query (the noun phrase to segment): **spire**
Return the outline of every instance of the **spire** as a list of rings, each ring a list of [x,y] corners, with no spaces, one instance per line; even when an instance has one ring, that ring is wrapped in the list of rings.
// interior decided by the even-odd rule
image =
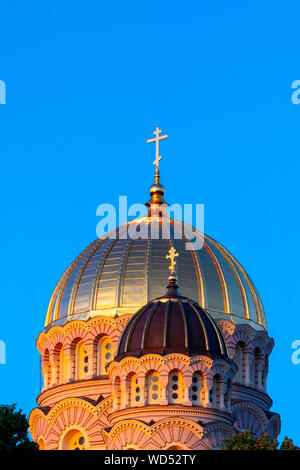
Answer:
[[[160,141],[168,138],[168,134],[160,135],[163,131],[157,126],[156,129],[153,133],[155,137],[147,140],[147,143],[151,143],[155,142],[156,146],[156,152],[155,159],[153,163],[155,169],[154,184],[151,186],[150,191],[151,200],[145,204],[149,207],[153,204],[164,205],[168,205],[163,199],[165,192],[164,186],[160,182],[160,178],[159,163],[162,158],[159,153],[159,145]]]
[[[175,269],[176,263],[175,258],[179,256],[179,253],[177,253],[175,248],[172,245],[168,252],[168,255],[166,255],[166,259],[170,259],[170,263],[169,270],[170,270],[169,283],[167,287],[167,291],[166,296],[170,297],[179,296],[178,290],[177,280],[175,274]]]

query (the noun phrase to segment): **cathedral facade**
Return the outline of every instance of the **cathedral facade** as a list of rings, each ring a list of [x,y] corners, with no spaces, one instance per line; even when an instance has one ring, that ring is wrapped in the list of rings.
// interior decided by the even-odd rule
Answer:
[[[155,182],[151,187],[147,215],[119,227],[116,232],[97,239],[86,248],[67,269],[59,281],[50,300],[44,329],[36,341],[42,360],[43,388],[37,400],[38,406],[31,412],[29,420],[31,435],[41,449],[54,450],[66,449],[149,450],[165,449],[207,450],[221,448],[222,439],[242,430],[251,429],[257,437],[267,431],[273,439],[280,433],[280,416],[270,410],[273,402],[267,393],[268,360],[275,342],[268,335],[263,305],[255,286],[242,266],[226,248],[209,236],[178,220],[170,219],[165,211],[164,188],[160,182],[159,167],[159,141],[164,138],[157,127],[154,140],[156,144]],[[188,243],[195,238],[201,241],[202,249],[194,250]],[[156,226],[158,236],[153,236],[153,225]],[[129,232],[144,235],[128,237]]]

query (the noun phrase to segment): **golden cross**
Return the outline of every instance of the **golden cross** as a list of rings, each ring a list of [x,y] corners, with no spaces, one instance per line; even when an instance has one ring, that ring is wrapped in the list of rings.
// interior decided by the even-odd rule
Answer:
[[[166,255],[166,259],[170,259],[171,264],[170,264],[169,268],[171,277],[172,276],[174,276],[175,272],[175,266],[176,264],[175,257],[177,257],[179,256],[179,252],[178,254],[172,245],[168,253],[168,255]]]
[[[156,129],[153,133],[155,136],[155,138],[149,139],[148,138],[147,143],[157,142],[156,143],[156,157],[153,163],[156,167],[157,172],[159,169],[159,161],[160,161],[162,157],[159,154],[159,144],[160,140],[162,140],[168,138],[168,136],[167,134],[160,136],[160,135],[162,131],[159,127],[156,127]]]

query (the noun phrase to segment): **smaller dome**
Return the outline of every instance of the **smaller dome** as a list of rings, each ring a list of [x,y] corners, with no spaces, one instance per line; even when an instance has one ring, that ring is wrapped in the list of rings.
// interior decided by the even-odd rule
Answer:
[[[170,278],[165,296],[155,299],[136,312],[124,329],[119,342],[116,358],[117,361],[127,356],[139,357],[151,353],[164,355],[172,353],[181,353],[189,356],[198,355],[204,355],[214,358],[218,356],[228,359],[228,352],[222,335],[218,327],[210,315],[201,308],[198,303],[180,295],[178,292],[175,278]]]

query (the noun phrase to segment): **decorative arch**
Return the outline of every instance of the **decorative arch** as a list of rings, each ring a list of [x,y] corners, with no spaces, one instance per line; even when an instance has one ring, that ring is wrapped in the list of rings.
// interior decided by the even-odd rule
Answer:
[[[59,441],[59,445],[58,450],[84,450],[89,449],[89,444],[88,435],[84,428],[78,425],[74,426],[75,425],[71,425],[66,427],[61,436]]]
[[[168,404],[183,404],[184,398],[184,378],[182,370],[176,368],[169,371],[168,378]]]
[[[220,449],[223,443],[223,438],[227,438],[231,436],[236,432],[234,428],[228,424],[224,423],[215,422],[209,424],[204,427],[202,440],[199,444],[199,450],[215,450]]]
[[[71,438],[75,438],[75,432],[68,435],[68,439],[64,440],[66,433],[72,430],[76,430],[81,432],[85,438],[85,442],[86,448],[92,447],[103,446],[104,444],[101,431],[102,427],[108,426],[109,422],[107,418],[107,414],[103,414],[104,410],[101,411],[88,402],[82,399],[77,399],[66,399],[59,402],[51,409],[47,416],[47,425],[50,430],[48,440],[49,444],[47,448],[54,450],[66,448],[68,442],[70,443]]]
[[[111,337],[107,334],[103,334],[96,337],[94,341],[94,349],[96,357],[96,375],[98,376],[107,375],[106,367],[108,363],[112,361],[114,357],[114,352],[113,343]]]
[[[247,358],[248,353],[248,349],[247,344],[243,341],[238,341],[235,346],[235,352],[234,357],[233,359],[237,367],[237,372],[235,378],[235,382],[242,384],[246,384],[246,383],[248,376],[248,370],[249,366]]]
[[[29,431],[34,441],[37,442],[41,438],[45,444],[45,449],[49,448],[48,447],[48,438],[50,430],[47,421],[46,416],[41,409],[37,408],[30,413],[29,420]]]
[[[197,370],[199,371],[194,372],[192,378],[192,382],[189,389],[189,397],[191,401],[193,406],[202,406],[205,402],[206,394],[207,390],[206,377],[201,370]]]
[[[140,421],[134,420],[124,420],[114,425],[107,435],[107,450],[114,450],[122,449],[126,446],[131,447],[137,446],[143,450],[150,450],[165,449],[174,445],[187,449],[194,450],[199,448],[203,429],[200,425],[189,419],[177,418],[165,418],[150,426]]]
[[[232,413],[235,418],[234,427],[238,432],[246,430],[251,429],[256,437],[266,432],[267,432],[268,423],[268,419],[266,415],[262,409],[257,405],[255,403],[243,401],[238,403],[232,404]]]
[[[146,373],[145,380],[145,401],[146,405],[152,405],[159,404],[161,399],[161,385],[160,374],[157,370],[153,369],[151,369]]]

